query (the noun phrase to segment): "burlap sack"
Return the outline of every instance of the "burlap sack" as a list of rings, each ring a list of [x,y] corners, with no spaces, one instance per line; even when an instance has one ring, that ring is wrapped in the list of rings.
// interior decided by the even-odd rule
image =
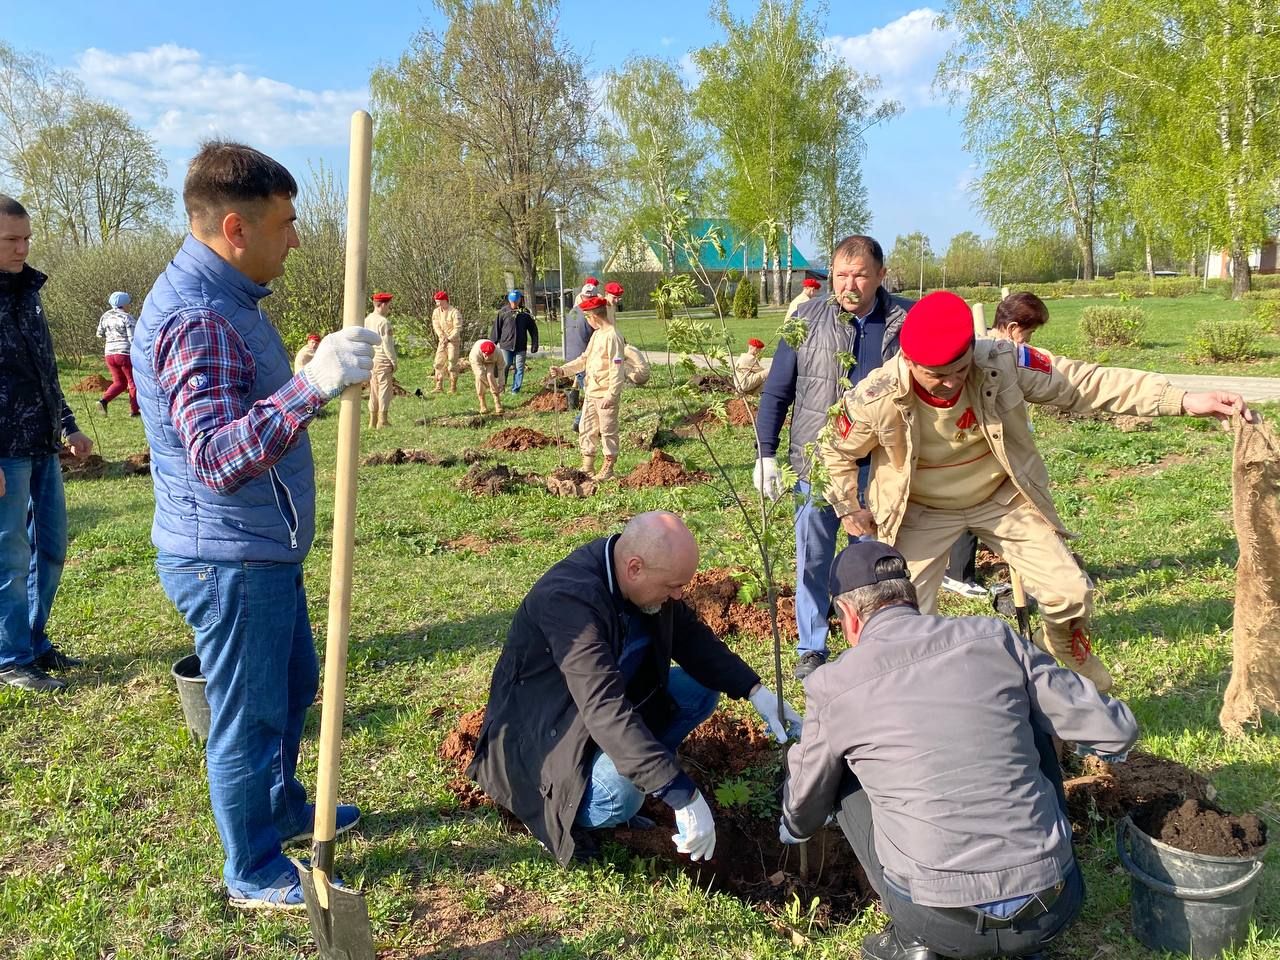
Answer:
[[[1262,710],[1280,714],[1280,442],[1269,424],[1245,424],[1241,418],[1235,417],[1232,424],[1235,438],[1233,465],[1233,519],[1240,552],[1234,609],[1232,674],[1218,721],[1227,735],[1242,736],[1246,725],[1260,723]]]

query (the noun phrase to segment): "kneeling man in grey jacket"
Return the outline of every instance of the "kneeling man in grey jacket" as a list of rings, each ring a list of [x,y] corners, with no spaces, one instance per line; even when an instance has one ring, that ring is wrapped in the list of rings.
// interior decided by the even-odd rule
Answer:
[[[830,581],[832,600],[850,649],[835,662],[807,678],[805,720],[801,742],[790,751],[780,830],[783,841],[795,843],[816,833],[833,813],[891,918],[888,928],[863,940],[862,955],[869,960],[1034,956],[1076,918],[1084,898],[1083,880],[1075,861],[1060,768],[1051,737],[1056,736],[1110,760],[1123,759],[1137,738],[1137,724],[1126,704],[1097,692],[1091,681],[1061,666],[997,618],[921,616],[902,556],[886,544],[872,541],[850,544],[833,562]]]

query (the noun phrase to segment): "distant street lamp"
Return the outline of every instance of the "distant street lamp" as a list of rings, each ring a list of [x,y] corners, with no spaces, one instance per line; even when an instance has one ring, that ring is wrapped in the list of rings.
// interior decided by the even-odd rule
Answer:
[[[562,348],[561,361],[564,362],[567,352],[567,326],[564,315],[562,238],[561,234],[562,224],[562,211],[558,207],[555,211],[555,226],[557,230],[558,262],[557,303],[557,315],[561,323],[562,333]]]

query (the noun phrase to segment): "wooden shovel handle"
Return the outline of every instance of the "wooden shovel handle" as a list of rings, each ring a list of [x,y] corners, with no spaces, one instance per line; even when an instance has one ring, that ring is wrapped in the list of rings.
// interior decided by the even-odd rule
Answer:
[[[1009,572],[1012,591],[1015,608],[1024,609],[1028,606],[1024,587],[1021,576],[1014,570],[1010,567]]]
[[[335,839],[337,790],[345,695],[345,686],[351,604],[356,502],[356,479],[359,449],[361,389],[359,384],[349,386],[341,393],[335,473],[334,521],[322,712],[315,807],[314,841],[318,844]],[[356,111],[351,120],[343,318],[343,327],[363,326],[368,246],[372,121],[367,111]]]

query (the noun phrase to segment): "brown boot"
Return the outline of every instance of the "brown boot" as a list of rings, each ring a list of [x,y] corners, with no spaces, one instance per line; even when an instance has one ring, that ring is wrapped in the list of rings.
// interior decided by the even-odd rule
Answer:
[[[1077,628],[1068,635],[1060,635],[1067,628],[1055,625],[1052,632],[1047,624],[1033,636],[1035,644],[1059,660],[1061,664],[1093,682],[1099,693],[1106,693],[1112,688],[1113,680],[1108,670],[1092,652],[1088,637],[1083,628]]]
[[[483,396],[479,397],[480,415],[487,415],[489,412],[486,402]]]
[[[457,380],[458,379],[454,378],[451,380],[450,393],[455,394],[458,392],[457,385]]]
[[[604,481],[614,479],[614,468],[617,460],[617,456],[605,456],[600,472],[594,475],[593,479],[597,481]]]
[[[443,391],[442,380],[436,379],[432,393],[442,393]]]
[[[496,397],[494,398],[495,412],[498,415],[502,415],[504,411],[500,400]]]
[[[595,472],[595,454],[590,455],[583,454],[580,469],[581,472],[590,476]]]

